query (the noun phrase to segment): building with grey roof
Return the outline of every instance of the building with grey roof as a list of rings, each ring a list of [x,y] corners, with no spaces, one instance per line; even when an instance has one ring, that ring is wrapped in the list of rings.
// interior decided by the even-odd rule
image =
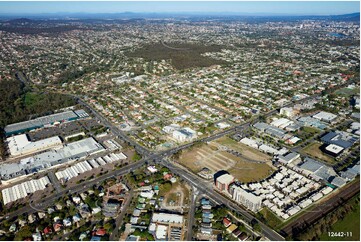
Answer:
[[[281,155],[278,157],[279,161],[287,164],[292,162],[299,158],[300,156],[300,154],[293,152],[291,152],[285,155]]]
[[[329,182],[335,177],[337,176],[337,175],[333,168],[326,166],[322,166],[321,168],[317,170],[314,174],[318,177]]]
[[[360,166],[361,165],[357,164],[355,165],[351,167],[350,167],[345,171],[340,172],[340,176],[343,178],[347,180],[353,180],[356,176],[360,174]]]
[[[339,187],[340,187],[346,184],[346,180],[341,177],[335,177],[331,180],[331,184],[336,186]]]
[[[36,129],[41,128],[47,125],[51,125],[57,122],[61,122],[72,121],[80,118],[84,118],[89,116],[85,111],[81,109],[82,110],[71,111],[67,111],[41,117],[31,120],[12,124],[8,125],[4,128],[6,136],[10,136],[10,135],[23,133],[29,131]]]
[[[322,137],[321,136],[321,141],[327,144],[333,144],[341,147],[345,149],[346,149],[352,146],[359,138],[353,134],[341,131],[332,132],[334,131],[330,132],[329,132]]]
[[[301,124],[305,126],[314,127],[320,129],[324,130],[323,129],[327,128],[327,125],[319,120],[315,118],[307,116],[306,117],[302,117],[297,120],[301,123]]]
[[[286,132],[281,129],[267,124],[262,122],[259,122],[253,125],[256,129],[257,129],[270,135],[279,139],[283,139],[285,137],[286,133]]]
[[[325,181],[330,182],[337,177],[339,177],[340,178],[332,167],[330,167],[319,162],[309,158],[305,158],[305,162],[299,166],[301,169],[306,170],[311,173],[313,178],[325,180]]]
[[[317,161],[307,157],[307,158],[304,159],[304,163],[299,166],[302,169],[307,170],[313,172],[317,171],[317,170],[323,166],[323,164]]]

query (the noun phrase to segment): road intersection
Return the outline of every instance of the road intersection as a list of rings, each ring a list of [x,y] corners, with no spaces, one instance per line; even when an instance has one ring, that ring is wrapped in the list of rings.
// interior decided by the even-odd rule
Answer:
[[[258,220],[244,208],[238,205],[230,198],[220,194],[215,190],[211,184],[205,182],[201,178],[187,170],[183,167],[177,166],[166,158],[180,151],[188,148],[197,143],[205,143],[219,138],[223,136],[249,129],[252,123],[258,120],[259,117],[255,117],[250,121],[246,123],[234,126],[229,129],[223,130],[221,132],[202,138],[193,141],[161,152],[153,152],[147,149],[128,137],[124,132],[110,122],[91,106],[79,97],[73,96],[79,104],[83,106],[98,120],[108,127],[112,133],[130,145],[142,156],[141,160],[129,164],[118,170],[112,171],[87,181],[87,185],[81,184],[75,185],[69,190],[63,189],[50,170],[48,173],[55,189],[55,193],[37,201],[32,204],[27,205],[13,212],[7,214],[6,218],[13,218],[23,214],[27,214],[41,210],[53,204],[58,199],[67,194],[77,194],[85,191],[94,185],[113,176],[118,176],[128,174],[129,172],[137,169],[149,162],[158,163],[166,167],[186,181],[196,189],[198,193],[206,195],[211,199],[219,204],[223,204],[232,211],[239,214],[249,223],[257,221],[261,228],[261,232],[267,239],[272,240],[281,241],[285,239],[272,229]],[[313,95],[301,100],[285,105],[284,107],[292,105],[296,103],[306,101],[317,97],[320,95]],[[264,115],[269,116],[275,114],[278,110],[272,110]],[[187,232],[187,238],[191,238],[193,233]]]

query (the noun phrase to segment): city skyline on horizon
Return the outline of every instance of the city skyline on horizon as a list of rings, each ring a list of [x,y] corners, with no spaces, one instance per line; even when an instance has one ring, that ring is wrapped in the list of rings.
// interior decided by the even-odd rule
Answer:
[[[301,2],[297,1],[224,1],[181,1],[137,1],[133,2],[125,1],[108,2],[88,1],[79,1],[75,2],[69,1],[37,2],[29,1],[25,2],[17,1],[15,2],[0,2],[0,14],[5,15],[17,15],[26,14],[30,15],[53,14],[74,14],[78,13],[89,14],[112,14],[128,12],[141,13],[215,13],[242,14],[249,14],[262,15],[266,14],[273,15],[339,15],[360,12],[360,1],[305,1]]]

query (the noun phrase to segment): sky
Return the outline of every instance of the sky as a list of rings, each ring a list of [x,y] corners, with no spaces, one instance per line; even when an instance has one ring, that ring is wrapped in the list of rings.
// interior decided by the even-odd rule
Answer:
[[[52,1],[54,2],[43,1],[39,2],[29,1],[24,2],[18,1],[9,2],[5,1],[0,1],[0,14],[28,14],[51,13],[108,13],[135,12],[139,13],[144,12],[171,13],[169,12],[226,12],[235,13],[276,14],[299,15],[307,15],[311,14],[320,15],[329,15],[353,13],[360,11],[360,1],[304,1],[300,2],[296,1],[245,1],[237,2],[233,1],[229,2],[221,1],[200,1],[196,2],[190,1],[184,1],[180,2],[174,1],[160,1],[156,2],[150,1],[143,2],[139,1],[103,2],[91,1],[69,2],[71,1],[62,2]]]

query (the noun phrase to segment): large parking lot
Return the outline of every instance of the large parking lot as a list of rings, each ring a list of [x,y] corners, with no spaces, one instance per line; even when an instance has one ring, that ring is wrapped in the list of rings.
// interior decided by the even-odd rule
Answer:
[[[64,123],[61,124],[57,126],[49,127],[38,130],[32,131],[34,132],[29,132],[28,135],[31,141],[36,141],[54,136],[60,136],[63,138],[69,135],[76,134],[76,133],[89,131],[97,127],[98,127],[102,126],[93,119],[87,119],[85,120],[75,121]]]

